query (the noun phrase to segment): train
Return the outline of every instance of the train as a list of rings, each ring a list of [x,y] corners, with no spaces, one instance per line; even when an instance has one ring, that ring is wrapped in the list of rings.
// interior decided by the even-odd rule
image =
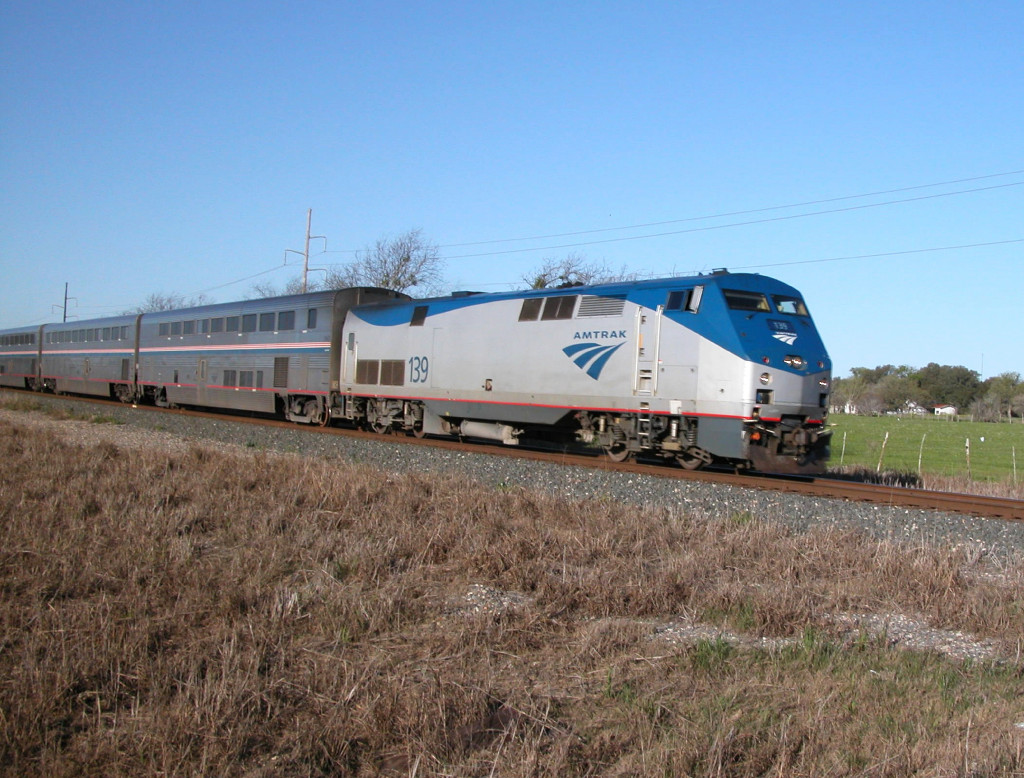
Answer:
[[[462,292],[419,300],[387,288],[359,287],[12,329],[0,331],[0,385],[48,392],[83,394],[165,406],[188,406],[272,414],[308,425],[350,424],[377,431],[489,440],[512,446],[527,442],[591,447],[617,462],[633,457],[677,463],[688,470],[717,465],[764,472],[818,474],[828,465],[831,431],[827,423],[832,364],[801,293],[784,282],[762,275],[718,270],[701,275],[492,293]]]

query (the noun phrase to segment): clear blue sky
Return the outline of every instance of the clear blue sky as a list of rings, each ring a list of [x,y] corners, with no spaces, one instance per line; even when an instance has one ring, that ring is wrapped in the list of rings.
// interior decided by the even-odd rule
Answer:
[[[0,0],[0,328],[59,319],[65,280],[75,301],[68,312],[83,318],[126,310],[156,293],[204,293],[219,302],[249,296],[256,281],[283,284],[297,269],[281,266],[286,249],[302,249],[307,209],[331,253],[313,256],[313,265],[343,262],[378,238],[419,227],[441,250],[452,289],[508,290],[545,259],[577,252],[616,268],[666,275],[724,267],[773,275],[803,290],[841,376],[855,365],[953,363],[990,375],[1024,369],[1024,8],[1020,0],[982,2],[539,2],[61,2]],[[468,246],[462,244],[563,234],[584,234]]]

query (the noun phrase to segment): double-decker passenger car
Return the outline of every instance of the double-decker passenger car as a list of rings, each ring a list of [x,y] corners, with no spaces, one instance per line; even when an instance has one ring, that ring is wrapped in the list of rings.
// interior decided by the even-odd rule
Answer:
[[[125,402],[134,399],[136,380],[135,370],[139,315],[133,314],[92,320],[68,322],[43,326],[40,346],[41,386],[49,391],[119,398]]]
[[[22,388],[37,388],[39,377],[39,349],[41,326],[34,326],[0,331],[0,386],[6,386]]]
[[[408,297],[392,291],[373,288],[352,288],[341,290],[251,300],[145,314],[141,318],[138,355],[139,365],[138,385],[140,394],[160,405],[189,405],[283,414],[295,422],[328,423],[327,400],[332,390],[337,390],[337,361],[343,316],[351,306]]]

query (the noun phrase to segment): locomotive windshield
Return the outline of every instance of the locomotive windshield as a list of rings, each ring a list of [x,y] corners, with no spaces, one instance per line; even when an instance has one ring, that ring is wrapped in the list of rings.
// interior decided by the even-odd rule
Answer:
[[[772,308],[769,303],[768,298],[764,293],[741,290],[722,289],[729,308],[734,310],[758,312],[772,312]],[[775,294],[770,297],[778,313],[783,314],[802,316],[808,316],[809,314],[802,299],[792,296]]]
[[[722,289],[728,306],[732,310],[763,312],[771,312],[767,298],[763,293],[738,290]]]
[[[809,316],[808,312],[804,303],[800,298],[782,295],[773,295],[772,298],[779,313],[803,316]]]

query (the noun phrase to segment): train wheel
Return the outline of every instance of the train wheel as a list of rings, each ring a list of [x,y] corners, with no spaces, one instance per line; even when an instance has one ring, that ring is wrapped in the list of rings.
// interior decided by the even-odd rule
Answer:
[[[615,443],[604,449],[607,456],[612,462],[620,463],[629,459],[632,453],[625,443]]]
[[[424,428],[422,424],[418,424],[412,428],[412,435],[416,438],[421,439],[425,437],[426,433]]]
[[[698,456],[683,453],[678,455],[676,458],[677,462],[685,469],[693,471],[701,468],[705,464],[705,460]]]
[[[711,453],[697,446],[693,445],[676,454],[676,460],[682,468],[692,471],[699,469],[714,462],[714,458]]]
[[[324,407],[318,420],[318,425],[321,427],[327,427],[331,425],[332,418],[329,409]]]

